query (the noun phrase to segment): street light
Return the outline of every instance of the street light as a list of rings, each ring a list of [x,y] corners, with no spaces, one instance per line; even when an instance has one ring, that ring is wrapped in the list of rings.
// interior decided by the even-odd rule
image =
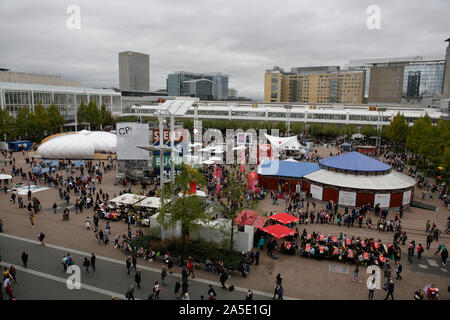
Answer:
[[[383,113],[388,110],[387,109],[386,107],[377,107],[378,117],[378,124],[379,136],[377,140],[378,140],[378,147],[381,146],[381,133],[382,131]]]
[[[284,109],[286,110],[287,122],[287,136],[289,136],[290,132],[290,110],[292,109],[292,105],[284,105]]]
[[[140,104],[134,104],[135,107],[139,107],[139,115],[140,123],[142,123],[142,105]]]

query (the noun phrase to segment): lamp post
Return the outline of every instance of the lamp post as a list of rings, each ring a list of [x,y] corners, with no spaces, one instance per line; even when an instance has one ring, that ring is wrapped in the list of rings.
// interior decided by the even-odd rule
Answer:
[[[287,124],[287,136],[289,136],[290,132],[290,112],[292,108],[292,105],[284,105],[284,109],[286,110]]]
[[[135,107],[139,107],[139,122],[142,123],[142,105],[140,104],[134,104]]]
[[[379,135],[377,143],[378,144],[377,147],[381,146],[381,134],[382,130],[383,114],[387,109],[386,107],[377,107],[378,115],[378,127]]]

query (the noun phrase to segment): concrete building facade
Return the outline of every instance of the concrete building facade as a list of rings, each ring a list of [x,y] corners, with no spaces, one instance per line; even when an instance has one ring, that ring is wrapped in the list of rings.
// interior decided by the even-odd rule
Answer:
[[[136,91],[150,91],[150,86],[149,77],[150,79],[149,55],[130,51],[119,52],[119,86],[121,90]]]
[[[81,103],[87,104],[91,101],[95,101],[99,109],[103,103],[113,114],[121,114],[121,94],[111,89],[101,89],[77,87],[43,85],[0,82],[0,107],[7,110],[11,116],[16,116],[19,110],[25,106],[28,106],[32,112],[35,105],[40,104],[46,108],[53,103],[59,108],[61,115],[65,118],[67,126],[73,125],[76,121],[76,112]]]
[[[360,103],[364,102],[365,81],[365,71],[355,70],[342,70],[337,66],[320,66],[316,67],[292,68],[290,72],[285,72],[282,68],[276,67],[266,71],[265,75],[264,92],[264,102],[290,102],[313,103]]]
[[[19,72],[10,71],[10,69],[0,68],[0,82],[18,83],[33,84],[47,85],[64,86],[80,87],[80,82],[67,80],[63,80],[60,75],[53,75],[39,74]]]

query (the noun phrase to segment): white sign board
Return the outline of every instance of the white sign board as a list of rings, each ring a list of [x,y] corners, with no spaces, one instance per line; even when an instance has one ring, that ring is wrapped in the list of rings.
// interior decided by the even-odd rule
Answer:
[[[322,200],[323,192],[323,187],[314,185],[315,184],[311,184],[310,192],[313,198],[320,200]]]
[[[141,123],[124,122],[120,122],[116,124],[117,134],[117,160],[149,160],[149,151],[144,150],[136,147],[139,146],[148,146],[150,137],[149,134],[149,127],[148,123],[143,124]]]
[[[338,202],[340,205],[351,206],[355,206],[356,204],[356,194],[355,192],[339,191],[339,195]]]
[[[388,208],[390,204],[390,194],[375,194],[374,203],[375,206],[378,202],[379,203],[381,208]]]
[[[411,198],[411,190],[409,190],[404,192],[403,193],[403,198],[402,202],[403,206],[408,205],[410,204]]]

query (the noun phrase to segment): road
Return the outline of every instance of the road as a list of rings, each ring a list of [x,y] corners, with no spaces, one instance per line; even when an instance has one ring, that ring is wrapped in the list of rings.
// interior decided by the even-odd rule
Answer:
[[[94,300],[98,299],[109,300],[114,296],[120,299],[125,299],[124,295],[130,284],[134,284],[134,271],[128,276],[124,261],[98,256],[97,255],[96,270],[95,274],[90,268],[90,274],[86,274],[82,263],[85,257],[90,257],[90,253],[81,252],[50,244],[42,245],[37,241],[0,233],[0,253],[2,257],[2,270],[12,264],[16,266],[18,283],[13,285],[14,296],[19,300],[37,299],[42,300]],[[208,284],[212,284],[216,292],[218,300],[244,300],[247,289],[238,287],[232,292],[222,289],[219,283],[208,280],[190,278],[189,291],[191,299],[199,301],[202,294],[207,299]],[[141,269],[141,289],[137,289],[135,284],[135,299],[147,299],[153,288],[155,281],[160,281],[160,270],[138,265],[138,269]],[[66,282],[70,274],[66,274],[60,262],[63,256],[67,253],[71,254],[76,265],[81,267],[81,289],[68,289]],[[166,278],[167,287],[160,293],[160,298],[164,300],[175,300],[174,287],[177,280],[181,283],[181,275],[174,273]],[[254,300],[271,299],[271,293],[254,292]],[[23,250],[29,254],[28,269],[23,267],[21,257]]]

